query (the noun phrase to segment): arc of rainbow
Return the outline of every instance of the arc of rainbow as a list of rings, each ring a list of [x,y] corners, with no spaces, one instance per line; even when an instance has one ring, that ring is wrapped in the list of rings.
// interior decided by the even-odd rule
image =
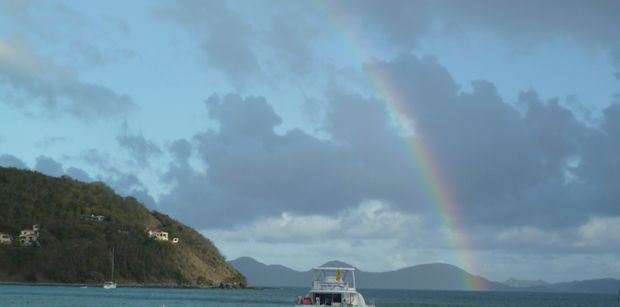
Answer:
[[[473,272],[478,272],[478,267],[469,252],[473,245],[465,235],[460,232],[463,228],[459,223],[460,210],[450,194],[450,189],[443,178],[429,146],[419,137],[405,136],[403,140],[407,149],[412,155],[414,167],[420,177],[431,203],[436,210],[442,221],[442,226],[447,242],[455,252],[455,258],[458,266]],[[384,109],[390,118],[396,121],[396,126],[403,131],[407,132],[409,125],[408,119],[414,120],[414,113],[410,105],[404,97],[389,73],[383,70],[380,64],[371,62],[367,66],[366,72],[373,88],[383,99],[379,99],[384,103]],[[322,10],[341,32],[346,42],[351,45],[351,50],[362,63],[371,57],[370,47],[366,45],[357,32],[351,28],[347,15],[339,13],[338,1],[320,0]],[[481,279],[475,277],[471,278],[466,277],[462,281],[464,288],[472,290],[487,290]]]

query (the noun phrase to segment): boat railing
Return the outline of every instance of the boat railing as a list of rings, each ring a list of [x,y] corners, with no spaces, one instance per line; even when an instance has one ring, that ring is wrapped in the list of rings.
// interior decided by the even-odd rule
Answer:
[[[313,288],[317,290],[347,290],[351,289],[349,285],[349,283],[337,282],[313,281]]]

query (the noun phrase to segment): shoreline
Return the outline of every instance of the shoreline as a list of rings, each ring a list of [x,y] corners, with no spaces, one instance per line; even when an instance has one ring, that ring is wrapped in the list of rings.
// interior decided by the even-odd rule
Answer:
[[[146,284],[136,283],[117,283],[117,288],[163,288],[194,289],[212,289],[243,290],[263,290],[269,288],[259,287],[247,287],[243,288],[239,287],[222,286],[198,286],[182,285],[171,283],[150,283]],[[103,283],[71,283],[49,282],[29,282],[7,281],[0,281],[0,285],[31,286],[40,286],[63,287],[79,287],[98,288],[102,288]]]

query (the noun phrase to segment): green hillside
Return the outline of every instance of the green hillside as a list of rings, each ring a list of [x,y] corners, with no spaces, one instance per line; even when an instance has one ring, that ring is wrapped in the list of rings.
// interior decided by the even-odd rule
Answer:
[[[245,278],[228,264],[213,244],[193,229],[178,222],[163,214],[149,211],[133,197],[120,197],[103,183],[83,183],[67,177],[57,178],[47,176],[34,172],[0,167],[0,232],[12,234],[13,243],[0,245],[0,281],[21,282],[100,283],[109,278],[110,270],[111,249],[115,248],[115,280],[120,284],[199,286],[209,287],[221,285],[239,287],[245,286]],[[40,226],[38,243],[31,247],[21,246],[19,239],[20,230],[32,228],[33,223]],[[179,237],[179,244],[155,240],[148,236],[147,229],[167,231],[170,238]],[[81,215],[104,215],[106,220],[96,221],[81,218]]]

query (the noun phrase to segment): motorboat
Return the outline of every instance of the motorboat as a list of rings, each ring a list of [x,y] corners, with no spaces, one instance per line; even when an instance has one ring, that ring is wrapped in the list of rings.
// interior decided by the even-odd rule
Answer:
[[[368,305],[361,294],[356,290],[355,269],[351,268],[331,267],[318,267],[313,269],[313,277],[312,288],[305,297],[298,297],[295,303],[294,307],[301,307],[310,305],[319,306],[365,307],[374,307],[374,305]]]

